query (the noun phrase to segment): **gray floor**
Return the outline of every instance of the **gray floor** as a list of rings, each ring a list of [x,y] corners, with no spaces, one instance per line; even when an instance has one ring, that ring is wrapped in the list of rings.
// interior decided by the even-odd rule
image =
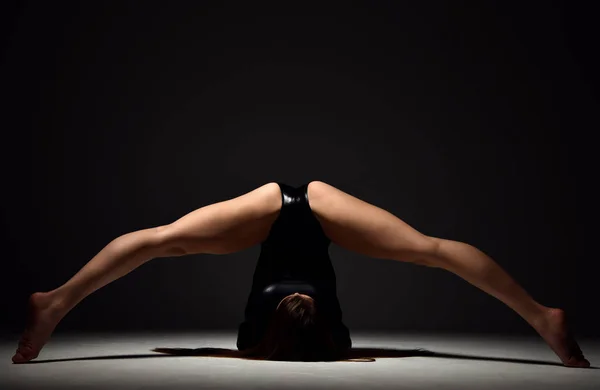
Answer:
[[[422,348],[440,355],[377,358],[375,362],[336,362],[324,363],[250,361],[225,358],[162,355],[150,351],[154,347],[187,348],[214,347],[235,348],[235,332],[226,333],[103,335],[55,335],[36,360],[36,364],[13,365],[9,359],[16,347],[16,340],[4,341],[0,344],[0,389],[155,389],[306,389],[511,389],[600,389],[600,369],[563,368],[547,346],[537,337],[513,338],[494,336],[445,336],[402,334],[373,334],[352,332],[354,347],[395,349],[403,351]],[[580,345],[593,366],[600,367],[600,340],[580,340]]]

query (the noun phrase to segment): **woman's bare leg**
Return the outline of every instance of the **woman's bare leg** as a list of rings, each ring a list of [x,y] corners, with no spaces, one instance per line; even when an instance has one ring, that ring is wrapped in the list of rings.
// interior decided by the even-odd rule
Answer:
[[[311,209],[328,237],[335,243],[347,249],[375,258],[390,259],[446,269],[500,300],[514,310],[540,334],[566,366],[589,367],[588,363],[568,329],[564,312],[560,309],[545,307],[537,302],[506,272],[488,256],[478,249],[466,243],[426,236],[417,231],[389,212],[361,200],[323,182],[316,181],[309,184],[308,189]]]
[[[13,359],[15,363],[25,362],[37,357],[41,349],[50,337],[58,322],[76,305],[93,292],[130,272],[152,258],[179,256],[202,253],[213,254],[223,254],[236,252],[258,244],[266,238],[272,224],[278,216],[281,206],[281,193],[277,183],[269,183],[250,192],[235,198],[200,208],[184,216],[171,224],[137,231],[122,235],[109,243],[66,283],[50,292],[36,293],[30,297],[29,304],[28,322]]]

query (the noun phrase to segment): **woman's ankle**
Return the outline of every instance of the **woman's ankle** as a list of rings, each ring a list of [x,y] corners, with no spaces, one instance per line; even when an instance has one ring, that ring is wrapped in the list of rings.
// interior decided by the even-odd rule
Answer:
[[[540,331],[547,327],[551,313],[558,309],[556,309],[538,304],[528,320],[531,326],[539,332]]]
[[[58,289],[50,291],[41,293],[37,293],[33,295],[40,294],[39,302],[44,305],[45,309],[50,311],[54,316],[62,318],[71,308],[69,304],[68,305],[68,300],[64,292]]]

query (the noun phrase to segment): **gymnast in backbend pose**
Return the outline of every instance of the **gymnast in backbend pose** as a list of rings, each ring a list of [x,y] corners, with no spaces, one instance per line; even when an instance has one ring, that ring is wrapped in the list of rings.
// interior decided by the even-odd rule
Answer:
[[[536,330],[566,366],[589,367],[590,363],[584,357],[567,326],[565,314],[561,309],[546,307],[537,302],[496,263],[480,250],[466,243],[427,236],[417,231],[392,214],[321,181],[313,181],[297,188],[281,183],[271,182],[235,198],[202,207],[167,225],[137,231],[122,235],[109,243],[66,283],[52,291],[35,293],[30,297],[28,321],[12,362],[20,363],[36,358],[58,323],[69,311],[91,293],[126,274],[153,258],[181,256],[191,254],[229,254],[261,243],[261,251],[254,274],[252,288],[246,305],[244,321],[240,324],[237,337],[239,357],[259,359],[301,361],[321,361],[342,360],[351,346],[349,330],[342,322],[342,314],[337,296],[335,275],[328,253],[328,245],[333,242],[347,249],[374,258],[395,260],[448,270],[501,301],[515,311]]]

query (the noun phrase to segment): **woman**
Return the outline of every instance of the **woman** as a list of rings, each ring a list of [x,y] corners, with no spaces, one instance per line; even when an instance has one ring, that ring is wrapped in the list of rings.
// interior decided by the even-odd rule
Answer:
[[[280,183],[269,183],[238,197],[202,207],[167,225],[129,233],[114,239],[63,285],[52,291],[32,294],[29,301],[29,320],[13,359],[16,364],[36,358],[58,323],[72,308],[94,291],[119,278],[151,259],[200,253],[229,254],[261,243],[261,253],[254,275],[252,289],[246,306],[244,322],[240,325],[237,340],[238,356],[258,359],[320,361],[344,359],[351,345],[350,333],[342,322],[340,306],[336,294],[335,276],[327,251],[330,242],[370,257],[400,261],[448,270],[495,297],[513,309],[539,333],[566,366],[590,367],[567,327],[565,314],[561,309],[545,307],[534,300],[494,261],[475,247],[464,243],[423,235],[387,211],[365,202],[321,181],[313,181],[297,188]]]

